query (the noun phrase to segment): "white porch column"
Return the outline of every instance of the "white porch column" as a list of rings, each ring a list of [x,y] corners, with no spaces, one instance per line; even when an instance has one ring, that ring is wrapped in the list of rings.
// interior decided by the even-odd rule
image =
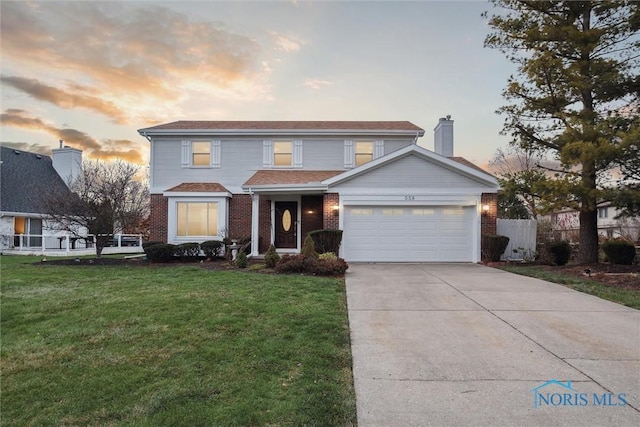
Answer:
[[[251,240],[251,256],[259,256],[259,195],[255,194],[252,194],[252,211]]]

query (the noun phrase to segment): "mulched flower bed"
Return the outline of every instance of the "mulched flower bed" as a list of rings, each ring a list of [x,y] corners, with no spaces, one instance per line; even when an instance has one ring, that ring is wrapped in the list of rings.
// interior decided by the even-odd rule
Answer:
[[[521,266],[536,266],[542,269],[559,274],[589,279],[606,285],[623,289],[640,291],[640,264],[628,265],[622,265],[603,263],[575,266],[577,265],[554,266],[536,263],[522,263],[500,262],[498,263],[487,263],[488,266],[494,266],[507,265],[516,267]]]

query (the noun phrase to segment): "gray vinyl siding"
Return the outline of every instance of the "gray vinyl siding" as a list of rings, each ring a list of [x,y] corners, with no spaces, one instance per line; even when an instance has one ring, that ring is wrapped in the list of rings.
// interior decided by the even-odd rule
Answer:
[[[181,183],[190,182],[218,182],[232,191],[236,191],[257,171],[263,169],[263,141],[268,138],[272,141],[302,139],[303,170],[344,170],[344,139],[359,140],[374,140],[374,137],[358,138],[337,136],[327,137],[312,137],[270,136],[262,138],[258,137],[222,137],[212,136],[193,136],[162,138],[153,138],[153,153],[151,177],[152,191],[161,192]],[[181,168],[181,140],[193,140],[210,140],[217,139],[221,141],[221,164],[219,168]],[[413,143],[413,138],[397,138],[393,139],[384,139],[384,153],[388,154]]]
[[[340,170],[344,169],[344,139],[303,139],[303,169],[310,170]]]
[[[452,189],[477,188],[484,185],[469,177],[464,176],[457,172],[417,157],[412,154],[392,162],[349,180],[332,188],[338,190],[362,188],[415,188],[434,189],[441,188]]]
[[[385,155],[386,155],[403,148],[409,145],[413,144],[413,139],[384,139],[384,151]]]

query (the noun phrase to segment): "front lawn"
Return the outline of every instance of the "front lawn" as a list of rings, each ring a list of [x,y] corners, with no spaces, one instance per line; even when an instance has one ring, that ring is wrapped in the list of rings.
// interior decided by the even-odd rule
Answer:
[[[355,408],[344,284],[341,280],[300,276],[281,276],[229,271],[211,271],[195,266],[73,266],[31,265],[41,258],[1,256],[2,392],[0,398],[3,425],[187,425],[355,425]]]
[[[573,289],[640,310],[640,287],[637,285],[638,281],[637,274],[631,272],[629,276],[618,277],[617,280],[608,280],[600,273],[594,273],[592,278],[582,275],[577,275],[575,271],[582,271],[586,268],[579,268],[555,267],[539,265],[533,266],[509,265],[503,265],[498,268],[514,273],[537,278],[551,282],[561,284]],[[594,271],[597,269],[592,267]]]

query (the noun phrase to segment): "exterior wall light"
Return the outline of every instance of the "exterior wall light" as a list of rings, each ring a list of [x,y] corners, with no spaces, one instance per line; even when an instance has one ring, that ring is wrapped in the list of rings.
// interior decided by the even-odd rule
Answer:
[[[331,207],[334,218],[335,217],[339,216],[339,209],[340,209],[338,205],[335,205]]]
[[[487,204],[486,204],[482,206],[482,215],[488,215],[490,208],[491,207]]]

